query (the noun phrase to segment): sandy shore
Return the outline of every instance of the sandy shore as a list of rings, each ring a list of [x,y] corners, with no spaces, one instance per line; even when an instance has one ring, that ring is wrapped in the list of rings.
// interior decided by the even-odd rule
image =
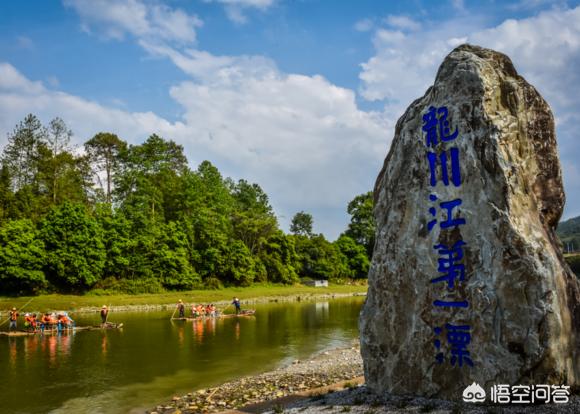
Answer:
[[[572,396],[568,404],[514,405],[490,405],[463,403],[409,396],[381,395],[373,394],[364,384],[362,361],[359,351],[358,343],[353,342],[351,347],[323,352],[305,361],[295,361],[290,365],[276,370],[255,376],[247,377],[212,388],[199,390],[179,397],[148,411],[149,414],[190,414],[194,413],[249,414],[263,413],[274,414],[336,414],[351,413],[355,414],[422,413],[452,414],[467,413],[473,414],[494,413],[514,414],[519,413],[580,413],[580,397]]]

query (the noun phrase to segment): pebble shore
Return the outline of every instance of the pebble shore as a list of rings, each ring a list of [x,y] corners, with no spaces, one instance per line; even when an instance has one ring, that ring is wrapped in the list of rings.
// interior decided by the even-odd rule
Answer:
[[[237,409],[242,407],[267,401],[274,400],[305,391],[318,388],[339,382],[359,377],[363,375],[362,361],[357,343],[353,343],[350,348],[333,350],[321,353],[313,358],[306,361],[295,360],[291,365],[266,373],[250,377],[246,377],[212,388],[197,390],[186,395],[174,397],[172,401],[146,412],[150,414],[171,414],[211,413]]]
[[[473,404],[410,396],[386,395],[375,395],[362,383],[363,368],[358,343],[353,343],[351,347],[323,352],[305,361],[296,360],[288,366],[256,376],[246,377],[212,388],[197,390],[186,395],[174,397],[172,401],[147,411],[148,414],[191,414],[196,413],[251,414],[255,413],[278,414],[388,414],[416,413],[457,414],[461,413],[474,414],[515,414],[524,413],[571,414],[580,412],[580,396],[573,395],[568,404],[515,405],[508,406],[504,405]]]
[[[266,414],[319,414],[401,414],[421,413],[444,414],[566,414],[580,413],[580,397],[572,396],[568,404],[506,405],[476,404],[409,396],[401,396],[389,395],[379,396],[373,394],[364,384],[356,387],[328,393],[322,396],[302,400],[285,406],[262,411]]]

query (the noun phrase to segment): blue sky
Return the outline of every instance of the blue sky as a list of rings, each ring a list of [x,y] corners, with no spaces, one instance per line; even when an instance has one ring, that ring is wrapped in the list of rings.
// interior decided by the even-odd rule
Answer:
[[[438,66],[453,47],[465,41],[505,52],[511,57],[518,71],[542,93],[554,110],[567,195],[566,218],[580,215],[580,146],[576,142],[576,125],[580,118],[580,70],[580,9],[577,2],[549,1],[395,1],[173,0],[80,0],[1,2],[0,7],[0,146],[6,142],[7,133],[30,111],[46,122],[58,115],[74,130],[77,145],[101,131],[112,131],[131,143],[140,143],[154,132],[183,145],[193,167],[206,158],[213,162],[225,175],[257,182],[266,190],[285,230],[292,215],[301,209],[314,214],[315,230],[334,239],[347,225],[346,203],[356,195],[371,189],[392,139],[394,124],[406,107],[432,83]]]

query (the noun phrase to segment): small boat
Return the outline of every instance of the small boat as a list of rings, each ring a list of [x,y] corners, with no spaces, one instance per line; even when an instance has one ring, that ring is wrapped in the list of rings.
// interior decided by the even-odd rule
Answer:
[[[63,334],[72,333],[80,331],[94,330],[111,329],[120,329],[123,327],[123,323],[107,323],[103,326],[99,325],[93,326],[83,326],[67,327],[63,328],[59,331],[57,327],[52,327],[42,330],[38,327],[36,331],[27,330],[7,331],[1,331],[0,336],[18,337],[20,336],[43,335],[48,335]]]
[[[208,316],[186,317],[182,318],[176,317],[172,318],[172,320],[176,320],[191,321],[207,319],[217,319],[230,318],[245,317],[249,317],[253,316],[257,312],[254,310],[244,310],[237,314],[234,313],[230,314],[219,314],[215,316]]]

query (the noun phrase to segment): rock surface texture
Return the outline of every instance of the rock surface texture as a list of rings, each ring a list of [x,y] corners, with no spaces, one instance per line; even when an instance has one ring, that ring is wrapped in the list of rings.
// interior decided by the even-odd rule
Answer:
[[[551,109],[539,93],[519,75],[508,57],[495,51],[463,44],[451,52],[439,68],[434,85],[419,99],[414,101],[397,123],[394,140],[375,185],[375,215],[378,231],[370,273],[368,295],[360,317],[361,348],[367,385],[375,391],[460,399],[466,386],[475,382],[488,392],[493,384],[564,384],[572,386],[580,384],[580,289],[578,281],[565,263],[555,233],[565,201]],[[436,138],[427,145],[428,120],[431,107],[435,108]],[[447,164],[447,186],[442,166],[444,152]],[[459,199],[458,205],[440,204]],[[433,154],[433,169],[429,161],[428,152]]]

